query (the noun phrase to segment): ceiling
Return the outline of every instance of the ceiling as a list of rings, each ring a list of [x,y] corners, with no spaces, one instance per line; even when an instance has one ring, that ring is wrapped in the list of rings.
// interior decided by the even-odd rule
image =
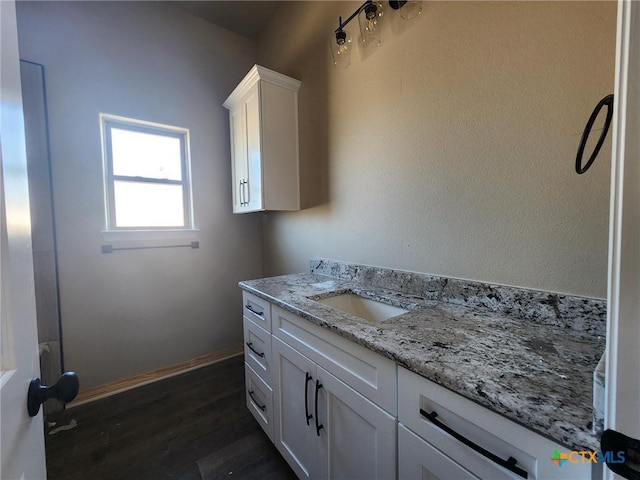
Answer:
[[[283,2],[268,0],[249,0],[215,1],[176,1],[171,3],[178,7],[221,27],[248,38],[255,40],[266,27],[275,15],[277,10]]]

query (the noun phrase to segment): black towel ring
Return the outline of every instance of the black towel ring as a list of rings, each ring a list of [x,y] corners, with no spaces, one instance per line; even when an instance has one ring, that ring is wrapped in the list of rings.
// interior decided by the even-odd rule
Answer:
[[[613,94],[609,94],[602,99],[596,106],[591,115],[585,127],[577,154],[575,168],[577,174],[583,174],[589,169],[597,156],[604,142],[609,129],[613,114],[613,104],[614,96]],[[607,112],[605,122],[599,139],[586,165],[582,166],[582,160],[586,143],[591,131],[594,122],[603,106],[607,105]]]

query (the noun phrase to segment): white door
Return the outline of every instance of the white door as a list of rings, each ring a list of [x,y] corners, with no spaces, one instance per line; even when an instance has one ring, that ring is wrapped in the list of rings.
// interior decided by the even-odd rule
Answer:
[[[318,474],[318,453],[319,437],[316,432],[315,409],[316,364],[275,337],[273,337],[272,349],[273,355],[274,372],[276,376],[274,395],[274,411],[275,415],[274,428],[274,443],[280,452],[300,479],[309,479],[322,478]]]
[[[246,209],[245,205],[246,185],[248,174],[247,158],[246,123],[246,112],[243,103],[234,107],[230,112],[230,125],[231,147],[232,169],[232,176],[233,212],[237,213]]]
[[[3,480],[38,480],[46,478],[43,423],[42,412],[32,419],[27,412],[27,391],[31,378],[39,376],[39,364],[31,242],[29,202],[24,123],[22,104],[15,4],[13,0],[1,0],[0,5],[0,46],[1,54],[0,77],[0,206],[1,210],[0,267],[0,444],[1,457],[0,476]]]
[[[621,0],[618,4],[618,21],[613,143],[609,252],[607,359],[606,388],[605,428],[617,431],[629,437],[640,439],[640,229],[640,131],[640,1]],[[609,470],[605,469],[606,478],[616,478]]]
[[[396,477],[396,422],[395,418],[358,393],[346,384],[318,366],[316,371],[324,394],[319,396],[318,421],[325,426],[320,431],[320,461],[318,478],[353,480],[388,480]]]
[[[246,111],[247,145],[248,181],[246,194],[247,208],[248,211],[257,211],[263,209],[262,174],[263,163],[262,153],[260,92],[260,82],[258,82],[250,90],[243,100]]]

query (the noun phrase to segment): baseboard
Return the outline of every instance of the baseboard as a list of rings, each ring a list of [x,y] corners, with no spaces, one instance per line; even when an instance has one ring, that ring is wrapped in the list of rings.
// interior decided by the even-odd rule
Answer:
[[[66,405],[67,408],[72,408],[100,399],[174,376],[212,364],[239,355],[243,354],[243,346],[223,350],[195,358],[190,361],[138,375],[100,386],[79,393],[74,401]]]

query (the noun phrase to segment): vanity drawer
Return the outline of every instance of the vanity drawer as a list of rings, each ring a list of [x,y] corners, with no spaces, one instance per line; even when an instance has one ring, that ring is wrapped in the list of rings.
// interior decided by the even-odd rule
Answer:
[[[243,315],[251,320],[269,332],[271,332],[271,304],[265,300],[253,294],[243,291]]]
[[[294,314],[274,305],[272,309],[274,335],[322,367],[395,417],[397,409],[396,397],[397,371],[395,362]]]
[[[535,458],[514,444],[505,440],[513,429],[520,430],[519,426],[461,396],[454,393],[403,368],[399,368],[398,377],[398,387],[399,401],[398,420],[449,457],[481,478],[506,479],[517,479],[522,477],[499,466],[447,432],[447,427],[501,459],[516,458],[517,467],[525,472],[529,479],[536,478],[537,462]],[[429,420],[426,415],[437,413],[435,420],[446,427],[446,429]],[[554,452],[550,450],[549,457]]]
[[[248,318],[244,316],[243,320],[244,338],[244,355],[245,361],[268,385],[272,385],[272,353],[271,334],[256,324]]]
[[[463,480],[479,480],[479,478],[462,467],[431,445],[400,424],[398,428],[398,479],[415,479],[446,480],[450,479]]]
[[[257,374],[249,365],[245,363],[246,406],[271,440],[273,443],[273,436],[274,430],[273,423],[273,394],[272,390]]]
[[[565,465],[563,469],[549,460],[556,449],[565,452],[570,450],[547,439],[524,427],[402,367],[398,367],[398,421],[458,464],[480,478],[521,480],[526,473],[528,480],[547,479],[591,479],[591,467],[589,463]],[[517,460],[516,466],[520,473],[511,470],[482,454],[455,436],[461,436],[502,460],[513,458]],[[434,411],[439,425],[432,421]]]

